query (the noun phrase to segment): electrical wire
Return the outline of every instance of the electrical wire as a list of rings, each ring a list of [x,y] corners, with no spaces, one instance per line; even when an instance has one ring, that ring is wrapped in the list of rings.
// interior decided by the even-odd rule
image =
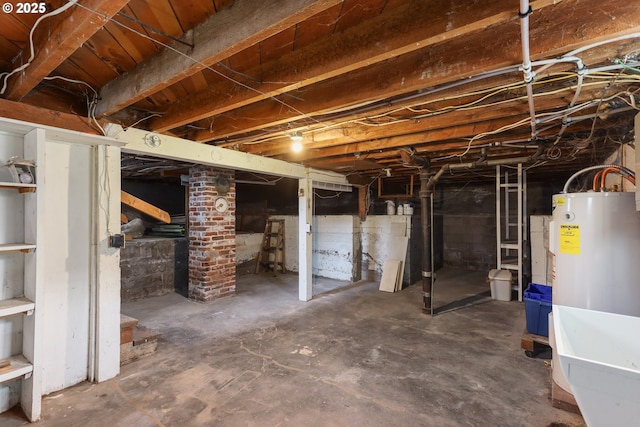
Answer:
[[[33,38],[34,31],[41,22],[45,19],[59,14],[65,11],[77,3],[79,0],[68,0],[69,2],[61,7],[39,17],[35,22],[29,33],[29,42],[30,56],[27,62],[10,72],[0,73],[0,77],[3,78],[3,84],[0,90],[0,96],[5,93],[7,86],[8,78],[13,75],[26,69],[31,64],[35,57]]]

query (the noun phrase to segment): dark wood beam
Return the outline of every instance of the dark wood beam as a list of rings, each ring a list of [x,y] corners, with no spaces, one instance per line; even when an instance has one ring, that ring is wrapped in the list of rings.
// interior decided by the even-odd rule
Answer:
[[[49,18],[45,25],[37,28],[35,32],[34,49],[35,55],[33,60],[27,68],[16,74],[10,79],[4,96],[8,99],[17,101],[22,99],[37,85],[99,30],[114,15],[127,4],[130,0],[80,0],[79,4],[86,7],[73,6],[67,11]],[[28,45],[18,57],[27,60],[30,56],[30,49]],[[22,65],[16,63],[16,68]]]
[[[165,49],[157,55],[139,64],[136,68],[106,84],[101,90],[102,101],[97,105],[97,114],[101,116],[110,114],[136,102],[201,70],[249,47],[256,43],[343,1],[341,0],[265,0],[258,2],[251,0],[235,0],[233,7],[225,8],[185,34],[181,39],[195,47],[191,49],[179,43],[172,43],[172,49]]]

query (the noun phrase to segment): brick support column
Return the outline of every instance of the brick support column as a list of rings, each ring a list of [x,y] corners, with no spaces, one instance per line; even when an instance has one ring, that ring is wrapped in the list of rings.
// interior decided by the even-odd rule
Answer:
[[[199,166],[191,168],[189,182],[190,186],[188,219],[189,223],[189,298],[205,302],[235,294],[236,276],[235,221],[236,206],[234,172],[226,169],[216,169],[209,167]],[[216,209],[216,201],[220,198],[225,198],[228,204],[226,211],[220,211]],[[229,184],[229,190],[225,193],[220,192],[221,186],[216,183],[224,178]]]

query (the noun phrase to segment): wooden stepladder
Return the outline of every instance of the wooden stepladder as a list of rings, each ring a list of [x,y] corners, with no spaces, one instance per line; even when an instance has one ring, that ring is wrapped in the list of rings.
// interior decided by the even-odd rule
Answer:
[[[277,274],[278,270],[282,273],[286,273],[285,264],[285,228],[284,219],[267,219],[266,225],[258,258],[255,273],[259,273],[262,269],[265,271],[273,271],[274,274]]]

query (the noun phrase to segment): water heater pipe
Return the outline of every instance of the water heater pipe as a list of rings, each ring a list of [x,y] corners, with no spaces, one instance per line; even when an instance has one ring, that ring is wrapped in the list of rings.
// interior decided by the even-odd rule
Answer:
[[[569,185],[580,175],[590,171],[611,168],[616,168],[635,178],[635,173],[631,170],[623,166],[611,164],[606,164],[604,165],[597,165],[584,168],[573,174],[566,182],[563,188],[562,193],[567,193]]]

